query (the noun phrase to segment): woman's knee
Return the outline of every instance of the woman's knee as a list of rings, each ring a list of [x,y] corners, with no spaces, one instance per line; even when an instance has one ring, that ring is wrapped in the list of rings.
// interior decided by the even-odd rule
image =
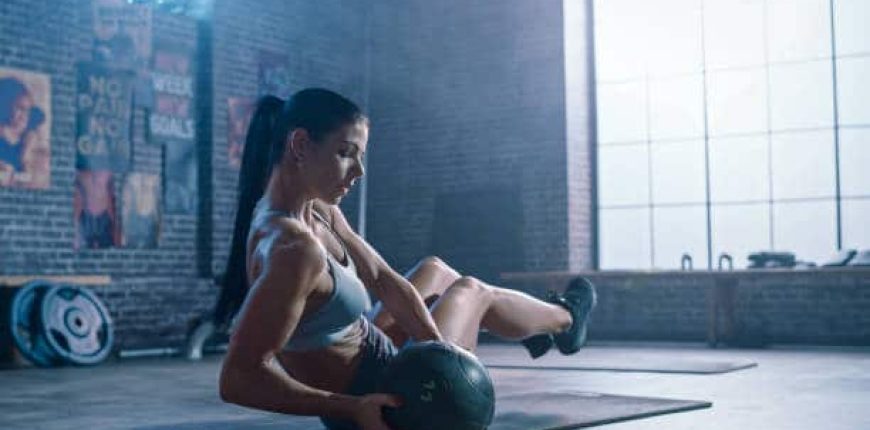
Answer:
[[[443,260],[436,256],[428,256],[423,258],[417,263],[420,268],[431,270],[440,270],[449,267]]]
[[[448,291],[452,289],[458,289],[463,291],[467,291],[484,296],[488,296],[493,294],[493,287],[490,286],[476,278],[471,276],[461,276],[448,287]]]
[[[408,275],[408,277],[415,275],[422,276],[433,277],[438,285],[436,289],[442,291],[450,284],[461,276],[461,275],[440,258],[435,256],[427,256],[420,260],[414,268]]]

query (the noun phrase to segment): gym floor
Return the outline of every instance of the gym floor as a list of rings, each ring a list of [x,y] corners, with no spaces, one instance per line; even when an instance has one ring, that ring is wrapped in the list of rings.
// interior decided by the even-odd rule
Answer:
[[[664,415],[600,426],[612,430],[670,429],[732,430],[737,429],[807,429],[850,430],[870,428],[870,348],[774,348],[761,350],[709,349],[701,345],[678,344],[596,343],[586,348],[581,354],[645,359],[671,357],[687,360],[753,360],[758,367],[712,375],[583,371],[491,369],[499,394],[532,384],[539,389],[569,389],[612,394],[712,401],[712,408]],[[317,419],[290,417],[250,410],[222,403],[217,396],[216,381],[221,355],[209,355],[201,362],[189,362],[175,358],[128,359],[110,362],[92,368],[20,369],[0,371],[0,429],[178,429],[274,429],[295,430],[320,428]],[[507,354],[521,358],[525,353],[520,347],[502,344],[484,344],[478,352],[482,359]]]

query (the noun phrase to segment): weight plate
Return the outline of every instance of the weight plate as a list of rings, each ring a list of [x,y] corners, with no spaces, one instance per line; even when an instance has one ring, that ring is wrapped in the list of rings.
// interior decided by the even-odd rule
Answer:
[[[56,354],[69,363],[80,365],[92,365],[102,362],[111,351],[113,340],[113,329],[109,314],[102,302],[88,289],[74,286],[57,286],[46,292],[41,304],[42,326],[42,335],[50,347]]]
[[[51,283],[46,281],[36,280],[21,287],[15,295],[12,304],[10,314],[10,328],[15,345],[24,357],[34,364],[41,367],[51,367],[62,363],[61,357],[55,354],[42,335],[41,312],[41,305],[47,291],[55,286]]]

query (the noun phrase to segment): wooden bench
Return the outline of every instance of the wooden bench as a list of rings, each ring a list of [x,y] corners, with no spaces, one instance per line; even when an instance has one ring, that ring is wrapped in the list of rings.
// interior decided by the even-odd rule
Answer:
[[[17,288],[35,280],[42,280],[54,283],[63,284],[83,285],[94,286],[103,286],[110,285],[112,278],[108,275],[0,275],[0,288]]]

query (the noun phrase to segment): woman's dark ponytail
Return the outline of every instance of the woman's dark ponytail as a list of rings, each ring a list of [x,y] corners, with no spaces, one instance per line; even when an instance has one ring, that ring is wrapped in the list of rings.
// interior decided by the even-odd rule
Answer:
[[[258,100],[246,137],[239,177],[238,190],[239,195],[233,234],[228,262],[221,284],[221,290],[214,316],[216,325],[226,324],[236,312],[248,290],[245,259],[247,239],[255,206],[262,196],[273,165],[271,161],[274,133],[285,101],[275,96],[267,95]]]
[[[310,88],[297,92],[286,102],[275,96],[263,96],[258,102],[246,136],[238,184],[239,197],[229,258],[221,284],[221,291],[214,315],[214,322],[219,328],[229,323],[241,306],[249,289],[247,280],[246,253],[247,240],[255,206],[262,197],[274,166],[279,163],[283,155],[288,133],[297,128],[305,128],[315,142],[319,142],[329,133],[346,124],[358,122],[369,123],[357,105],[337,93],[324,89]]]

